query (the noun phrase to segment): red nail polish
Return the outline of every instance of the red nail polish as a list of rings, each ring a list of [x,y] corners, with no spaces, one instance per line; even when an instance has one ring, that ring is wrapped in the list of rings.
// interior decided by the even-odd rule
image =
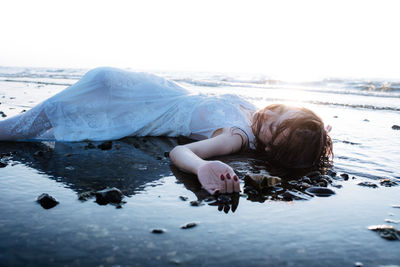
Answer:
[[[231,178],[229,172],[226,176],[228,180],[229,179]]]
[[[223,174],[221,174],[220,179],[223,181],[225,178]]]
[[[233,177],[234,181],[238,181],[238,176],[236,175]]]

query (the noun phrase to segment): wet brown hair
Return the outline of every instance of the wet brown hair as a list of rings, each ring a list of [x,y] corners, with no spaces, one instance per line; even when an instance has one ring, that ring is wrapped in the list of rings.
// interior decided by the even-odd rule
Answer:
[[[285,120],[274,129],[270,128],[272,137],[268,144],[264,144],[259,138],[262,125],[268,118],[267,111],[273,111],[283,115],[290,107],[282,104],[272,104],[256,112],[253,117],[252,126],[252,130],[255,136],[255,146],[257,151],[263,154],[269,163],[278,167],[293,170],[318,170],[322,171],[332,166],[333,153],[332,146],[332,141],[325,128],[322,119],[312,111],[306,108],[301,107],[295,108],[299,111],[295,117]],[[265,151],[266,147],[268,147],[268,151]]]

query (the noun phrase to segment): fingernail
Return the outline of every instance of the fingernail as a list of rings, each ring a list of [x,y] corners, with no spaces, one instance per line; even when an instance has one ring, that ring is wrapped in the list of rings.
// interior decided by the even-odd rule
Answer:
[[[231,178],[229,172],[226,176],[228,180],[229,179]]]
[[[222,174],[221,173],[220,179],[223,180],[225,179],[224,175]]]
[[[234,181],[238,181],[238,176],[236,175],[233,177]]]

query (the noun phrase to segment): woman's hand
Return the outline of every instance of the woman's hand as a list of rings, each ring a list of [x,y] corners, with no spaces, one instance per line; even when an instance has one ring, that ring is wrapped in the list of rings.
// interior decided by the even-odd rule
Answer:
[[[238,177],[230,166],[220,161],[208,161],[198,169],[197,174],[199,180],[204,189],[206,189],[210,194],[225,193],[240,192],[240,183]]]

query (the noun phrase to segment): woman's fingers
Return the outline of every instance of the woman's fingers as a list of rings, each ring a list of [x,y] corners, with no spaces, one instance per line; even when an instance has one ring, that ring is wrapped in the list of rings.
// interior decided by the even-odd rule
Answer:
[[[226,187],[226,192],[228,193],[232,193],[233,191],[233,178],[232,178],[230,173],[227,173],[226,176],[226,183],[225,181]]]
[[[234,192],[240,192],[240,182],[237,175],[235,174],[234,173],[233,180],[233,188]]]

